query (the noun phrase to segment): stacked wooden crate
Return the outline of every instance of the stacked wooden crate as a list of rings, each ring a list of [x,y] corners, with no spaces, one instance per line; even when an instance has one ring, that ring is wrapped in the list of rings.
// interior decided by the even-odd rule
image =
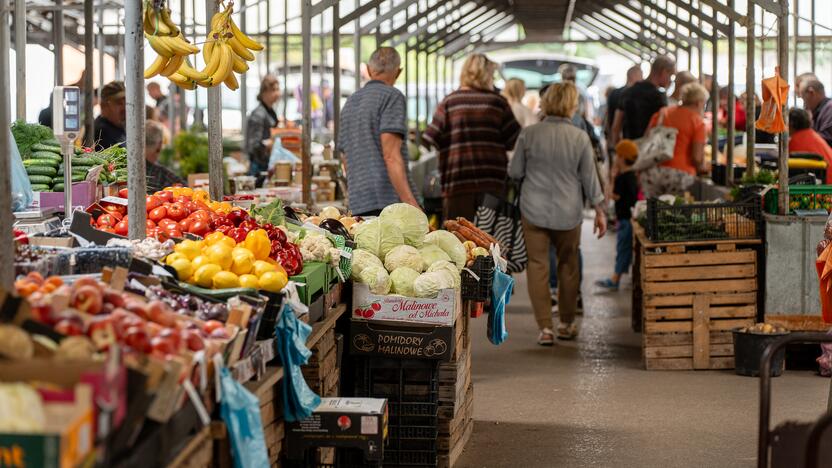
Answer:
[[[337,349],[334,329],[332,328],[325,332],[322,338],[311,348],[312,353],[307,364],[301,367],[305,379],[311,390],[323,397],[338,396],[339,370],[337,367]]]
[[[440,364],[438,371],[439,389],[438,428],[439,436],[437,441],[438,459],[438,467],[450,467],[454,466],[467,443],[473,429],[473,383],[471,377],[471,360],[470,339],[468,331],[469,321],[469,313],[462,313],[455,323],[456,340],[455,345],[454,357],[451,361]]]
[[[640,298],[635,305],[640,313],[643,333],[643,356],[646,369],[729,369],[734,367],[732,329],[754,324],[757,312],[757,253],[753,248],[759,241],[720,240],[671,243],[653,243],[646,239],[643,231],[637,228],[635,237],[637,262],[634,271],[634,297]]]
[[[283,369],[279,367],[270,367],[262,379],[256,382],[250,382],[244,385],[259,399],[261,421],[263,425],[264,436],[271,466],[279,466],[282,455],[285,430],[285,422],[283,416],[281,380],[283,376]]]

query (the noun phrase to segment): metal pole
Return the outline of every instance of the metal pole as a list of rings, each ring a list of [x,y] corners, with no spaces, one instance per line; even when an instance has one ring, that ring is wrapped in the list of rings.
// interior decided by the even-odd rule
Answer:
[[[712,48],[712,75],[711,98],[712,124],[711,138],[712,152],[711,156],[712,164],[716,164],[718,160],[719,149],[718,132],[719,88],[717,75],[718,61],[718,41],[717,18],[717,12],[713,9],[713,25]]]
[[[747,5],[747,14],[750,24],[746,24],[746,46],[747,50],[746,79],[746,148],[746,160],[747,170],[749,174],[753,175],[755,171],[755,141],[756,137],[755,120],[756,111],[755,90],[755,25],[753,20],[755,19],[755,7],[754,0],[748,0]]]
[[[222,157],[223,159],[222,138],[222,110],[221,91],[222,85],[208,88],[207,93],[208,135],[209,152],[208,156],[209,162],[209,192],[212,200],[221,201],[223,196],[223,177],[224,175]],[[210,24],[211,18],[218,10],[218,3],[214,0],[206,0],[206,24]]]
[[[186,101],[186,94],[184,88],[178,88],[180,98],[179,113],[179,129],[183,130],[187,129],[188,107]],[[186,0],[180,0],[180,28],[183,32],[183,36],[185,34],[186,24]]]
[[[284,19],[283,42],[283,80],[282,80],[284,89],[283,98],[283,119],[285,123],[287,119],[287,111],[289,100],[289,90],[290,92],[288,81],[289,64],[288,53],[288,29],[289,25],[288,20],[288,4],[289,0],[284,0],[284,14],[283,21]],[[303,60],[304,64],[308,59],[309,55],[304,55]]]
[[[104,9],[102,8],[98,10],[98,50],[98,87],[99,93],[104,85],[104,61],[105,39],[103,27],[104,21]]]
[[[84,141],[85,146],[91,147],[94,145],[93,124],[94,119],[93,114],[93,62],[94,47],[93,32],[94,23],[93,6],[93,0],[84,0],[84,48],[85,68],[83,88],[84,88]]]
[[[789,211],[789,191],[788,182],[789,178],[788,161],[788,132],[779,133],[779,146],[778,163],[780,190],[778,191],[779,199],[779,210],[781,215],[786,215]],[[788,62],[788,41],[789,37],[788,24],[788,2],[785,0],[780,1],[781,11],[778,17],[778,59],[780,66],[780,76],[789,77]],[[787,103],[784,103],[782,111],[785,119],[787,119]]]
[[[340,43],[340,13],[339,4],[335,3],[333,7],[333,22],[332,39],[333,61],[333,141],[337,141],[340,119],[341,83]]]
[[[816,15],[816,0],[811,0],[810,21],[811,19],[810,28],[810,53],[811,69],[812,73],[815,73],[816,61],[816,31],[815,27]]]
[[[353,35],[354,51],[354,67],[355,89],[356,91],[361,88],[361,66],[362,62],[361,53],[361,34],[360,19],[356,19],[354,25],[355,30]]]
[[[11,144],[9,127],[10,123],[10,108],[8,104],[10,100],[8,82],[10,74],[9,55],[10,42],[9,27],[9,13],[7,9],[0,8],[0,60],[0,108],[0,153],[4,157],[0,157],[0,187],[4,188],[0,192],[0,239],[12,239],[12,225],[14,220],[12,212],[11,195],[11,169],[10,158],[5,155],[11,152]],[[12,292],[14,277],[14,253],[13,242],[5,241],[0,243],[0,287]]]
[[[303,62],[302,67],[302,149],[301,153],[302,159],[302,201],[308,207],[312,205],[311,194],[311,139],[312,135],[311,126],[311,82],[312,66],[311,62],[312,48],[311,28],[312,24],[311,8],[312,8],[311,0],[302,0],[302,17],[301,21],[302,49]]]
[[[698,78],[702,81],[703,73],[703,62],[704,64],[703,55],[703,37],[697,37],[697,54]],[[701,29],[702,23],[701,19],[698,15],[695,18],[697,26]],[[693,4],[693,0],[691,0],[691,5]]]
[[[168,98],[166,101],[165,106],[167,107],[168,123],[168,127],[171,135],[175,135],[176,108],[175,100],[174,97],[177,92],[178,87],[174,84],[170,83],[168,87]]]
[[[25,0],[14,0],[15,49],[16,69],[16,115],[17,119],[26,119],[26,16],[26,9]]]
[[[420,54],[417,48],[415,52],[415,63],[414,67],[415,79],[414,78],[415,86],[415,113],[416,111],[415,122],[416,126],[415,130],[416,144],[421,146],[421,129],[420,125],[421,119],[421,113],[420,115],[421,106],[420,73]]]
[[[266,74],[270,73],[271,49],[271,33],[270,29],[271,21],[271,2],[266,0],[265,5],[266,12],[265,41],[265,49],[266,55],[265,59],[266,69]],[[288,27],[284,23],[284,28]],[[284,62],[284,67],[286,66],[286,62]],[[284,2],[285,5],[288,2]],[[284,22],[286,19],[284,16]],[[285,113],[284,118],[285,120]]]
[[[126,141],[128,161],[128,214],[129,218],[128,233],[130,239],[144,239],[146,235],[146,191],[145,130],[145,96],[143,70],[144,66],[143,32],[142,23],[142,2],[135,1],[125,3],[125,55],[131,58],[126,61],[126,74],[125,78],[126,94]]]
[[[247,74],[245,73],[240,74],[240,100],[241,128],[242,135],[246,136],[247,120]],[[239,0],[240,10],[240,29],[245,32],[247,31],[246,24],[247,11],[245,8],[245,0]]]
[[[55,85],[59,86],[63,85],[63,49],[64,37],[63,14],[63,10],[58,8],[52,12],[53,16],[53,39],[54,49],[55,79]],[[62,0],[55,0],[56,7],[60,7],[62,3]]]
[[[799,18],[799,0],[794,0],[794,12],[793,23],[794,33],[793,42],[794,54],[792,58],[793,62],[793,69],[792,71],[793,83],[797,83],[798,69],[798,52]],[[791,93],[793,101],[793,105],[797,106],[797,92]],[[785,76],[788,80],[788,75],[784,75]]]
[[[117,30],[116,39],[117,43],[115,61],[115,80],[119,81],[123,81],[125,76],[125,70],[124,68],[125,64],[123,59],[125,55],[125,41],[124,34],[121,34],[121,27],[117,25]],[[126,19],[121,16],[119,23],[121,23]]]
[[[191,0],[191,4],[193,17],[193,26],[192,31],[193,35],[192,42],[196,44],[198,39],[197,37],[196,16],[196,0]],[[194,91],[194,124],[197,123],[196,119],[200,108],[199,99],[199,91],[198,89]],[[207,36],[210,29],[206,21],[206,30],[205,32]],[[201,116],[199,123],[200,125],[204,125],[204,121]],[[196,54],[201,57],[202,54]]]
[[[728,44],[728,88],[729,90],[727,104],[727,131],[726,154],[726,186],[731,187],[734,181],[734,172],[733,165],[734,157],[733,153],[735,145],[734,138],[735,130],[736,110],[734,90],[735,75],[734,71],[735,59],[735,45],[736,37],[734,21],[729,19]],[[728,0],[728,4],[729,8],[734,9],[734,0]]]

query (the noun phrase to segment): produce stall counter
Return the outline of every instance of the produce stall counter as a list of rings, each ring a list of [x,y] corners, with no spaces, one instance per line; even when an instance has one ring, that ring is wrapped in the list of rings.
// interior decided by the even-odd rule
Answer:
[[[347,311],[347,304],[340,304],[330,310],[322,320],[313,325],[313,329],[307,340],[307,348],[311,349],[315,347],[321,339],[325,336],[327,332],[333,329],[337,320]]]

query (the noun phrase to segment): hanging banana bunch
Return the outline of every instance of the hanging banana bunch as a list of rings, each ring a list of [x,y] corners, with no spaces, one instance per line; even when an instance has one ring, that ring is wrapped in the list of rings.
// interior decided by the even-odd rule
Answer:
[[[171,10],[164,5],[162,1],[158,0],[145,0],[144,4],[143,21],[143,28],[146,35],[157,36],[165,36],[174,37],[179,35],[180,31],[178,27],[172,20],[170,16]]]
[[[207,80],[196,81],[200,86],[209,87],[216,86],[223,82],[231,91],[239,88],[239,84],[234,72],[242,74],[248,71],[249,67],[246,62],[253,61],[255,57],[252,51],[261,51],[264,46],[247,36],[237,27],[232,18],[233,7],[230,3],[224,10],[215,14],[211,21],[211,29],[202,52],[206,67],[202,72],[209,76]]]

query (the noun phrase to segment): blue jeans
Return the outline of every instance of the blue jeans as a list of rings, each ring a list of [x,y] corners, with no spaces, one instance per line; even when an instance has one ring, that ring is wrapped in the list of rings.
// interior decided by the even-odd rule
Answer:
[[[618,226],[616,245],[615,274],[620,275],[628,273],[632,262],[633,252],[633,233],[631,220],[627,219],[619,219]]]
[[[557,254],[554,245],[551,245],[549,251],[550,268],[550,272],[549,285],[551,290],[557,289],[558,285],[557,270]],[[583,262],[582,253],[579,246],[578,256],[579,266],[579,281],[582,281],[583,266]]]

